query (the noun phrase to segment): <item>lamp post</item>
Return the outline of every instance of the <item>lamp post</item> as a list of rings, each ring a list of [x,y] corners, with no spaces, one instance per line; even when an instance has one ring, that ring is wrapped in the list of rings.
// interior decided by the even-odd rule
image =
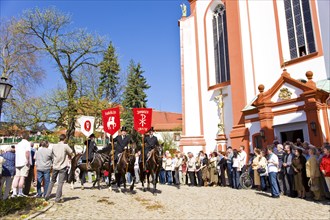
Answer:
[[[6,82],[7,80],[7,78],[3,76],[2,75],[0,82],[0,123],[1,121],[1,114],[3,102],[7,99],[12,87],[13,87],[12,85]]]

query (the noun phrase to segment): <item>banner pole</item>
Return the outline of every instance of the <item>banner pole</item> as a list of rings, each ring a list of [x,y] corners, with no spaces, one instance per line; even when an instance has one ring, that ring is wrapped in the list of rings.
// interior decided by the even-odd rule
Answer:
[[[114,151],[114,146],[113,135],[111,135],[111,139],[112,149],[112,154],[113,166],[113,170],[115,170],[115,164]]]
[[[86,168],[88,171],[88,139],[86,136]]]
[[[144,152],[144,134],[142,134],[142,154],[143,168],[145,170],[144,155],[145,157]]]

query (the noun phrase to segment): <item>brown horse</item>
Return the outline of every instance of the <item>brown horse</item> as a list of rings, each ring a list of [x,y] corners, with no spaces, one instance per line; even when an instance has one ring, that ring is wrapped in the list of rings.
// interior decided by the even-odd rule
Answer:
[[[148,183],[147,187],[149,190],[150,186],[150,176],[152,177],[153,189],[152,193],[155,195],[156,191],[156,185],[158,181],[158,178],[162,164],[162,157],[163,145],[158,145],[148,153],[148,156],[146,164],[146,168],[144,171],[143,166],[143,165],[144,164],[140,163],[140,178],[142,185],[143,191],[146,191],[144,185],[144,181],[147,176],[147,183]]]
[[[98,189],[100,189],[100,181],[101,171],[104,170],[110,170],[109,161],[110,156],[109,158],[110,153],[108,154],[107,152],[103,153],[97,153],[96,151],[93,161],[89,163],[89,167],[88,168],[86,163],[79,163],[83,154],[79,153],[72,158],[71,163],[71,168],[69,174],[68,183],[72,182],[72,184],[75,180],[75,171],[78,167],[80,171],[80,176],[81,184],[82,189],[84,189],[84,183],[85,179],[84,175],[89,171],[95,171],[96,173],[96,178],[94,182],[93,181],[93,186],[94,188],[97,182],[98,184]]]
[[[134,171],[135,149],[135,146],[134,144],[131,146],[126,146],[124,150],[119,157],[115,174],[115,179],[118,190],[120,187],[121,182],[123,182],[124,188],[125,191],[126,189],[126,178],[125,176],[127,172],[131,173],[133,178],[133,182],[131,186],[130,187],[130,191],[132,191],[134,187],[135,180]],[[111,184],[110,186],[109,190],[112,190]],[[110,177],[112,172],[109,172]]]

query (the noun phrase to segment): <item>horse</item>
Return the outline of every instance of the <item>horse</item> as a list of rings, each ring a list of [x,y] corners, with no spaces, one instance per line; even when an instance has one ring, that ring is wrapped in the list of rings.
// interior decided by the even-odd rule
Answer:
[[[147,183],[148,183],[147,187],[149,190],[150,186],[150,178],[148,177],[152,176],[153,190],[152,192],[154,196],[156,192],[156,185],[158,181],[158,178],[162,164],[162,155],[163,147],[162,145],[158,145],[148,153],[147,163],[145,164],[146,168],[144,171],[143,167],[143,163],[139,163],[140,169],[140,179],[142,184],[142,188],[145,193],[146,190],[144,186],[144,181],[147,176]]]
[[[133,180],[133,181],[130,187],[130,191],[132,191],[134,187],[135,179],[134,172],[135,152],[135,146],[133,143],[133,146],[128,146],[124,148],[124,150],[119,157],[117,164],[117,167],[115,175],[115,181],[118,189],[120,188],[121,180],[123,181],[124,188],[126,191],[126,178],[125,176],[127,172],[130,172],[132,174]],[[110,186],[110,192],[112,189],[111,184]],[[109,175],[111,175],[111,172],[109,172]]]
[[[75,171],[78,167],[80,171],[80,172],[79,176],[81,180],[81,186],[83,190],[84,188],[84,183],[83,178],[84,180],[84,174],[89,171],[95,171],[96,173],[96,178],[94,182],[93,181],[93,186],[94,188],[97,182],[98,184],[98,189],[100,189],[100,180],[101,172],[102,170],[106,170],[110,171],[110,152],[111,151],[107,150],[100,153],[96,152],[94,153],[94,157],[93,161],[89,163],[90,167],[89,166],[88,168],[86,163],[78,163],[81,159],[82,155],[81,153],[76,154],[71,160],[71,168],[69,174],[68,182],[72,184],[72,189],[75,178]],[[110,186],[110,183],[108,183],[108,186]]]

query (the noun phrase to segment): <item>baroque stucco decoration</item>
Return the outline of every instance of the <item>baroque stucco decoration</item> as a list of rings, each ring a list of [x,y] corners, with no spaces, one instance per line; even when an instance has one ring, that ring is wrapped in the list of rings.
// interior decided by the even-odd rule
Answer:
[[[292,92],[289,91],[288,88],[284,88],[280,89],[280,92],[278,96],[281,100],[287,100],[291,99]]]

